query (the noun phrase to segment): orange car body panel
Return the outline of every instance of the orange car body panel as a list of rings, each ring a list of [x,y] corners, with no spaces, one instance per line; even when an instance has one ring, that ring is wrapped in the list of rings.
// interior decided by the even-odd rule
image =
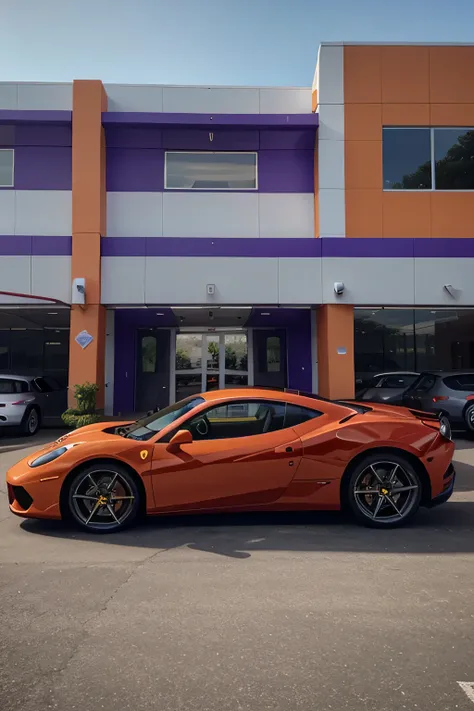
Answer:
[[[60,491],[68,473],[93,460],[115,460],[129,466],[141,477],[146,493],[146,509],[149,514],[206,511],[340,509],[341,479],[350,462],[357,456],[376,448],[392,448],[416,456],[422,463],[430,479],[432,498],[443,492],[443,477],[453,458],[454,444],[440,435],[438,423],[431,421],[428,425],[405,409],[381,405],[370,405],[371,411],[358,415],[350,407],[293,393],[251,389],[204,392],[204,402],[146,441],[134,440],[104,431],[130,422],[101,423],[82,428],[54,442],[19,462],[6,473],[9,487],[21,486],[31,495],[34,504],[24,511],[14,499],[10,505],[12,512],[25,517],[60,519]],[[172,432],[179,430],[186,420],[211,406],[243,399],[285,402],[320,411],[321,416],[290,428],[244,437],[197,441],[182,445],[178,451],[169,451],[168,443],[161,441]],[[63,444],[81,443],[49,463],[33,469],[27,463]]]

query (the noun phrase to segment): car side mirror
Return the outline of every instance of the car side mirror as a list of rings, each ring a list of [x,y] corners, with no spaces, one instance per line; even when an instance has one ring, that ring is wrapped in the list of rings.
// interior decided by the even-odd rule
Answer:
[[[193,443],[193,438],[191,432],[187,430],[183,429],[180,430],[173,436],[168,445],[167,450],[171,452],[175,452],[179,451],[182,445],[189,444]]]

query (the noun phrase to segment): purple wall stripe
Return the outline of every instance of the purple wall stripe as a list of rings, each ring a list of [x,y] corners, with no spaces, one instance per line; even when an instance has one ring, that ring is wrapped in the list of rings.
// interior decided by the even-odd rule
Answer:
[[[474,239],[466,238],[381,238],[321,238],[321,257],[348,257],[389,258],[421,258],[426,257],[453,258],[474,257]]]
[[[157,256],[170,257],[174,256],[199,257],[243,257],[268,258],[272,257],[337,258],[421,258],[426,257],[449,258],[474,258],[474,239],[464,238],[437,239],[421,238],[417,239],[395,238],[306,238],[212,238],[120,237],[104,237],[101,241],[101,256]]]
[[[101,253],[103,257],[117,256],[208,257],[300,257],[311,258],[320,256],[320,239],[293,238],[177,238],[103,237],[101,241]]]
[[[317,129],[319,117],[317,113],[305,114],[215,114],[132,112],[104,112],[102,116],[102,122],[104,126],[116,124],[149,125],[155,124],[165,126],[183,125],[188,126],[206,126],[210,127],[218,125],[229,126],[310,127]]]
[[[0,123],[44,123],[67,124],[72,122],[72,112],[59,110],[12,110],[0,109]]]
[[[42,236],[0,235],[0,256],[70,256],[72,253],[72,240],[71,236]]]
[[[164,190],[164,149],[124,148],[107,148],[107,190],[129,192],[158,192]],[[314,150],[260,150],[258,154],[258,191],[268,193],[282,192],[287,193],[314,193]],[[242,146],[226,144],[229,150],[241,150]]]

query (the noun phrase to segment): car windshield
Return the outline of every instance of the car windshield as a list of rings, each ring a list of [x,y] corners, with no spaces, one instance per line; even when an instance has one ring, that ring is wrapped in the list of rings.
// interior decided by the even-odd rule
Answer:
[[[205,401],[202,397],[190,397],[169,406],[158,412],[138,420],[131,425],[125,428],[121,428],[119,433],[125,437],[142,441],[149,439],[169,425]]]

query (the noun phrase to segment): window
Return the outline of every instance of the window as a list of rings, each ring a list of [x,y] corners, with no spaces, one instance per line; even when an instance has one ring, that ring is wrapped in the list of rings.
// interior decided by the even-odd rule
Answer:
[[[28,392],[28,382],[24,381],[9,379],[0,379],[0,395],[5,394],[14,394]]]
[[[182,426],[191,432],[194,440],[227,439],[259,435],[296,426],[321,415],[319,411],[287,403],[274,401],[251,401],[234,402],[213,407],[204,412],[200,413]]]
[[[152,336],[143,336],[141,342],[141,351],[142,369],[142,373],[156,373],[157,345],[156,337]]]
[[[456,190],[463,191],[474,190],[474,128],[452,127],[454,128],[383,128],[383,189],[388,190]]]
[[[165,189],[186,190],[257,190],[257,153],[203,152],[165,152]]]
[[[39,377],[34,380],[34,385],[37,391],[41,393],[47,393],[51,392],[56,388],[52,386],[51,382],[48,382],[50,379]]]
[[[169,425],[199,405],[205,402],[203,398],[199,397],[190,397],[167,407],[162,410],[147,417],[136,421],[127,431],[126,436],[132,439],[143,441],[149,439]]]
[[[474,374],[463,374],[456,376],[451,376],[444,378],[444,384],[449,388],[453,390],[460,391],[474,391]]]
[[[431,169],[430,129],[405,129],[383,128],[383,188],[391,190],[426,190],[432,188]]]
[[[4,345],[0,345],[0,370],[6,371],[9,367],[9,350],[8,346]]]
[[[474,190],[474,130],[457,129],[438,129],[434,130],[435,185],[437,190]]]
[[[376,386],[377,388],[398,389],[406,388],[410,386],[416,380],[418,376],[414,375],[411,376],[407,375],[392,375],[385,378],[382,378]]]
[[[266,345],[266,372],[280,372],[281,368],[281,342],[280,337],[276,336],[271,336],[267,338]]]
[[[435,384],[437,380],[437,376],[430,374],[423,374],[411,386],[410,390],[415,390],[418,392],[429,392]]]
[[[0,149],[0,187],[13,187],[14,183],[14,153],[13,149]]]

